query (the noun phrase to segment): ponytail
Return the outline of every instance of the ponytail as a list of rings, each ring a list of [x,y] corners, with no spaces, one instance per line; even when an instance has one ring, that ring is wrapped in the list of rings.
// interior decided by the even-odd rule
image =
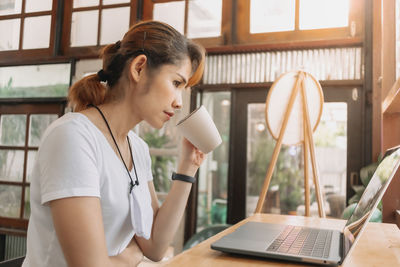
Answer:
[[[69,106],[76,112],[82,111],[82,110],[86,109],[89,104],[98,105],[102,104],[105,100],[106,90],[106,86],[101,83],[99,78],[97,74],[92,74],[76,82],[70,89],[68,96]]]
[[[73,110],[73,111],[78,112],[86,109],[89,104],[98,105],[105,103],[107,91],[110,86],[114,85],[115,82],[108,79],[102,80],[99,76],[99,74],[93,74],[85,77],[73,84],[69,91],[68,97],[69,105]],[[103,58],[103,65],[108,65],[110,61],[112,61],[117,54],[120,44],[120,42],[116,42],[118,43],[108,45],[104,47],[100,53],[100,57]],[[102,75],[106,77],[111,76],[102,69]],[[107,86],[101,83],[101,81],[107,81]]]

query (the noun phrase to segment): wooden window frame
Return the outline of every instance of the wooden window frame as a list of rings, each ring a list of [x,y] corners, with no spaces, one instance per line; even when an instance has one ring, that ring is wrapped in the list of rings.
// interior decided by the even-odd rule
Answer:
[[[217,37],[203,38],[192,38],[197,42],[206,47],[218,46],[230,44],[232,43],[232,18],[233,0],[222,0],[222,6],[221,29],[221,35]],[[143,20],[153,20],[153,12],[154,4],[172,2],[185,1],[185,9],[184,28],[184,32],[185,36],[187,35],[188,13],[188,0],[153,0],[149,1],[144,1],[143,6]]]
[[[17,98],[15,99],[0,99],[0,116],[9,114],[22,115],[27,115],[25,143],[24,146],[0,146],[1,149],[24,151],[23,180],[18,182],[12,181],[0,181],[0,185],[9,185],[22,187],[19,218],[0,217],[0,233],[16,233],[21,234],[21,230],[27,230],[28,222],[29,220],[24,218],[25,192],[25,188],[30,186],[30,182],[26,182],[27,170],[27,159],[29,151],[38,151],[38,146],[29,146],[28,141],[30,116],[33,114],[57,114],[59,117],[63,115],[67,103],[66,98]]]
[[[87,58],[96,58],[99,54],[99,50],[105,45],[100,45],[101,22],[102,10],[106,9],[124,7],[130,7],[130,11],[129,26],[133,25],[137,21],[138,7],[140,0],[132,0],[127,3],[114,4],[108,5],[103,5],[103,0],[99,0],[99,5],[95,6],[83,7],[77,8],[73,8],[73,1],[65,1],[64,8],[64,16],[62,29],[61,48],[61,54],[66,57]],[[97,34],[97,45],[89,46],[71,47],[70,44],[71,31],[72,13],[76,11],[92,11],[97,9],[99,12]]]
[[[19,37],[19,43],[18,50],[10,50],[0,51],[0,64],[8,62],[27,61],[33,61],[39,59],[51,58],[55,49],[55,44],[57,13],[59,6],[60,1],[56,0],[52,0],[52,9],[47,11],[41,11],[25,13],[25,6],[26,0],[22,0],[21,13],[16,14],[4,15],[0,15],[0,20],[13,19],[21,19]],[[49,48],[27,49],[22,48],[23,41],[23,37],[24,23],[26,18],[41,16],[45,15],[51,15],[51,21],[49,41]]]
[[[363,39],[364,35],[364,20],[365,0],[350,0],[349,17],[349,25],[348,27],[305,30],[299,30],[299,0],[295,0],[296,4],[295,17],[295,30],[291,31],[287,31],[266,33],[262,33],[250,34],[250,0],[237,0],[237,23],[235,28],[237,29],[237,36],[236,36],[238,44],[263,43],[275,44],[286,43],[300,43],[306,41],[335,40],[342,40],[347,43],[351,39],[358,41]],[[352,22],[354,22],[356,27],[355,34],[352,34]]]

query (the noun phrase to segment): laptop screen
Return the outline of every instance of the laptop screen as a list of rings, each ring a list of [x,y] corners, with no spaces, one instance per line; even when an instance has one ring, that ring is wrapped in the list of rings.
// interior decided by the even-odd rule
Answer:
[[[346,255],[358,237],[364,226],[372,215],[371,213],[374,211],[382,197],[385,190],[396,172],[400,162],[400,149],[398,149],[385,157],[378,166],[362,195],[350,218],[349,218],[343,231],[344,237],[344,256]]]

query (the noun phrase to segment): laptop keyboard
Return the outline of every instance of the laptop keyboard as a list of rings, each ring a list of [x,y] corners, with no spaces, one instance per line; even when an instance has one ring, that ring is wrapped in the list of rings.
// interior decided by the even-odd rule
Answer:
[[[288,225],[281,233],[272,243],[267,249],[267,251],[272,252],[276,252],[295,255],[328,258],[329,254],[332,236],[332,231],[328,230],[307,228],[306,227],[292,226]]]

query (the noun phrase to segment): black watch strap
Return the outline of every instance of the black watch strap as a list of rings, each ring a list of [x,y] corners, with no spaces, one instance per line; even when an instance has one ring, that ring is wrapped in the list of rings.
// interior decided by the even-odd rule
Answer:
[[[172,174],[172,180],[178,180],[191,183],[195,183],[196,182],[196,178],[191,176],[180,174],[178,174],[174,172]]]

